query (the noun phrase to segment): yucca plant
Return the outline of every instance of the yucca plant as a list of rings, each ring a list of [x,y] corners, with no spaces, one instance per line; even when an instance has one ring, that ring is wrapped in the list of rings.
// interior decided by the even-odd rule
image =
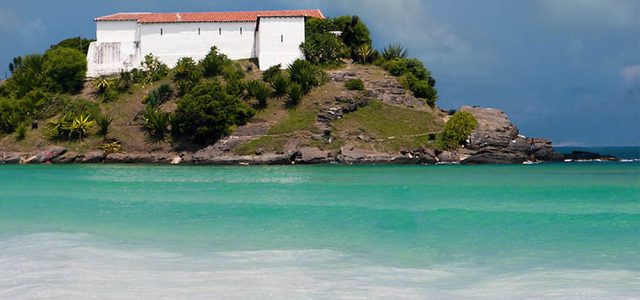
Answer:
[[[98,135],[102,136],[106,136],[108,134],[109,128],[113,120],[114,119],[110,116],[106,115],[99,115],[96,119],[96,123],[98,126]]]
[[[286,75],[281,72],[272,78],[270,82],[271,87],[274,89],[274,95],[279,98],[287,94],[287,90],[288,90],[290,84],[290,80]]]
[[[160,110],[151,107],[147,107],[143,113],[143,128],[149,135],[151,139],[156,140],[163,140],[168,132],[168,128],[171,122],[171,115]]]
[[[289,86],[287,92],[289,99],[287,103],[287,105],[293,107],[293,106],[297,106],[304,95],[304,91],[301,85],[295,82],[291,82]]]
[[[24,140],[24,139],[26,136],[27,131],[27,127],[25,123],[21,123],[17,126],[16,131],[16,139],[19,141]]]
[[[369,43],[365,43],[360,45],[355,48],[355,52],[358,62],[362,64],[366,64],[371,58],[374,52],[374,51],[370,44]]]
[[[404,46],[399,43],[392,43],[383,49],[383,51],[382,55],[385,60],[392,60],[398,58],[403,59],[407,57],[408,55],[408,50]]]
[[[90,115],[81,115],[76,117],[71,124],[70,128],[68,130],[69,139],[82,139],[87,136],[88,136],[90,131],[95,123],[95,121],[91,120]]]
[[[49,128],[51,136],[51,138],[56,139],[69,139],[69,129],[74,119],[70,113],[66,113],[55,119],[52,119],[49,124]]]
[[[98,94],[104,94],[107,90],[112,84],[112,82],[108,79],[104,77],[99,77],[101,78],[97,78],[94,80],[94,84],[95,92]]]
[[[263,82],[259,80],[250,80],[247,85],[247,89],[250,96],[255,97],[258,103],[257,106],[260,108],[266,108],[268,98],[272,95],[272,90]]]

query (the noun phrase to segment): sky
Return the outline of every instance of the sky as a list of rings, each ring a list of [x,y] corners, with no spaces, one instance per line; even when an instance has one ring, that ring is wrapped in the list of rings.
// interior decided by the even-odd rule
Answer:
[[[76,0],[0,0],[0,73],[3,79],[13,57],[43,51],[64,38],[78,36],[95,38],[94,17],[119,12],[146,11],[157,12],[217,11],[320,8],[327,16],[357,15],[369,26],[376,48],[380,49],[390,43],[398,42],[408,47],[410,55],[423,61],[436,79],[440,97],[437,104],[444,109],[457,109],[463,104],[503,109],[525,136],[551,138],[556,146],[609,146],[640,145],[640,0],[453,0],[449,1],[409,0],[298,0],[294,1],[276,0],[232,1],[196,0],[104,0],[98,1]]]

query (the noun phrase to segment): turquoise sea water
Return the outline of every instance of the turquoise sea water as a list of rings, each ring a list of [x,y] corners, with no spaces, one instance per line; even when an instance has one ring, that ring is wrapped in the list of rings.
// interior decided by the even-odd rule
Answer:
[[[256,167],[77,165],[0,166],[0,299],[308,299],[365,298],[388,299],[637,299],[640,295],[640,162],[621,163],[587,163],[499,166],[301,166]]]

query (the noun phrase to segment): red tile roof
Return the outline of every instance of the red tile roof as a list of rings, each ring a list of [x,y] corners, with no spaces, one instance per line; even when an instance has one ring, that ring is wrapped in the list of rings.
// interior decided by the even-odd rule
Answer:
[[[185,13],[150,13],[146,12],[140,13],[119,13],[111,15],[99,17],[94,19],[96,21],[136,21],[139,23],[169,23],[192,22],[256,22],[259,17],[311,17],[325,19],[321,11],[317,10],[285,10],[263,11],[249,11],[227,12],[207,12]]]

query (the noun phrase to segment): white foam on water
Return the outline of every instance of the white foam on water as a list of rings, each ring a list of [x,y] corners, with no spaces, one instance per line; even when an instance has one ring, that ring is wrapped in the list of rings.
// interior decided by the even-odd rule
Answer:
[[[0,239],[0,299],[412,299],[618,299],[633,299],[640,294],[640,272],[608,270],[553,270],[535,269],[516,273],[498,274],[467,266],[453,266],[428,269],[404,268],[361,264],[352,255],[328,250],[274,250],[200,253],[196,255],[156,250],[149,248],[108,245],[88,235],[78,234],[44,233]]]

